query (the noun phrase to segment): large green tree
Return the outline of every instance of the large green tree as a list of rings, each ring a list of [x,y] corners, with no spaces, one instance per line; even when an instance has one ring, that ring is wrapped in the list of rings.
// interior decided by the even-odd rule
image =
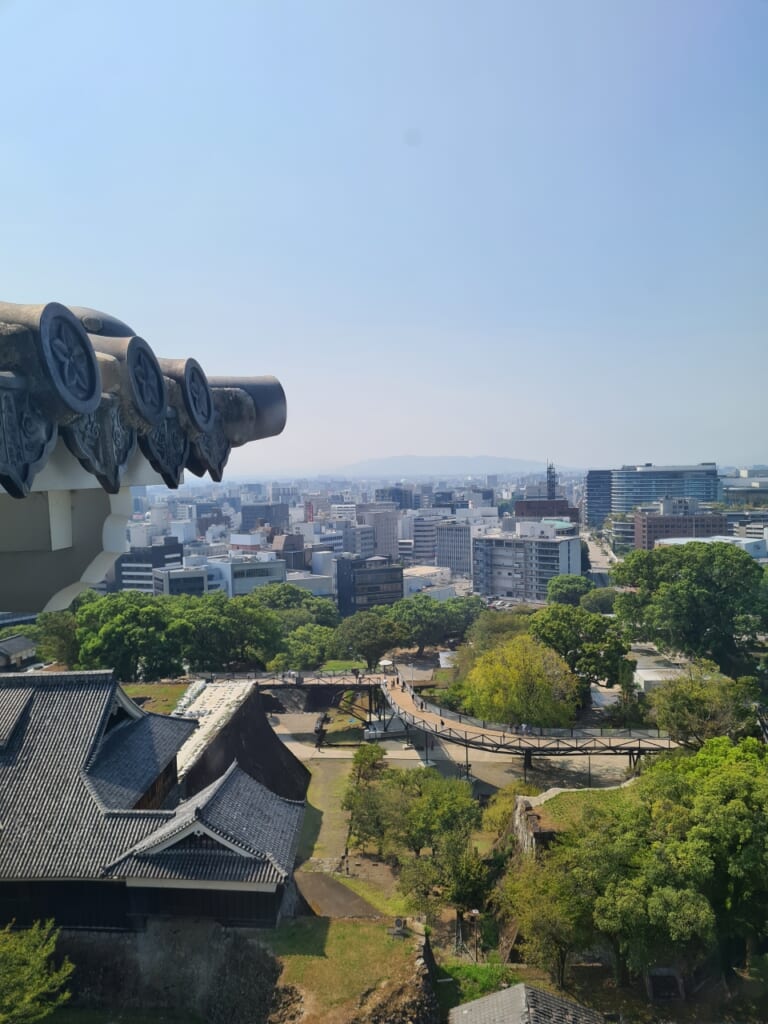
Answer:
[[[29,929],[14,931],[10,924],[0,930],[0,1024],[33,1024],[44,1019],[69,999],[68,983],[74,967],[66,958],[57,965],[55,961],[55,952],[58,933],[52,921],[34,923]]]
[[[756,703],[759,697],[759,688],[753,679],[746,677],[735,680],[721,674],[713,663],[702,662],[686,666],[679,677],[667,681],[650,693],[649,700],[659,728],[666,730],[674,740],[689,748],[698,749],[706,740],[719,736],[727,736],[734,740],[753,733],[756,727]]]
[[[529,626],[530,634],[560,654],[572,670],[582,681],[587,690],[592,683],[604,682],[610,685],[620,682],[623,661],[630,647],[621,639],[618,628],[612,621],[601,615],[588,612],[582,608],[559,604],[553,604],[532,615]]]
[[[389,613],[393,621],[397,623],[403,643],[417,646],[417,657],[423,654],[425,646],[438,644],[447,634],[447,617],[442,603],[425,594],[417,594],[394,603]]]
[[[594,583],[585,576],[567,574],[553,577],[547,584],[547,602],[553,604],[561,604],[577,606],[581,598],[595,588]]]
[[[768,890],[764,882],[768,865],[768,770],[765,746],[750,738],[735,744],[722,737],[707,741],[695,755],[674,755],[652,763],[633,787],[613,794],[600,808],[590,807],[539,861],[511,867],[501,891],[502,910],[518,917],[524,933],[533,937],[533,952],[553,970],[569,952],[602,944],[613,949],[617,978],[622,982],[658,963],[677,962],[691,969],[718,949],[724,969],[744,959],[763,934],[768,908]]]
[[[133,591],[125,591],[81,604],[76,612],[76,636],[79,647],[79,665],[85,668],[114,668],[118,678],[124,681],[135,681],[142,677],[151,680],[179,674],[182,666],[181,644],[177,635],[168,630],[173,599],[159,598]]]
[[[369,611],[358,612],[343,620],[337,628],[335,644],[337,653],[342,657],[363,658],[369,670],[373,670],[382,656],[401,641],[401,628],[387,613],[386,608],[377,608]]]
[[[542,726],[566,726],[573,721],[578,698],[578,681],[562,657],[553,650],[528,635],[521,635],[494,648],[479,658],[467,679],[464,689],[466,705],[470,712],[484,719],[499,723],[514,722]]]
[[[689,543],[682,545],[661,546],[650,551],[633,551],[613,571],[614,582],[630,590],[617,596],[615,612],[623,628],[633,637],[653,641],[663,648],[714,660],[723,671],[729,671],[743,654],[761,623],[763,570],[747,553],[729,543]]]

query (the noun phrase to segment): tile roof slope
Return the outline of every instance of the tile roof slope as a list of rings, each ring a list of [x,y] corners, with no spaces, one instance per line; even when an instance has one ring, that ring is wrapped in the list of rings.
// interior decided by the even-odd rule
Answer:
[[[448,1017],[449,1024],[604,1024],[604,1016],[598,1012],[524,984],[519,984],[453,1008]]]
[[[0,689],[0,748],[6,747],[34,692],[31,687],[26,686],[13,689]]]
[[[108,717],[117,684],[111,671],[26,676],[23,683],[17,675],[0,674],[0,692],[6,706],[18,698],[18,690],[34,687],[22,728],[16,729],[7,747],[0,751],[0,819],[3,823],[3,840],[0,844],[0,879],[32,878],[94,878],[100,875],[102,867],[173,816],[169,811],[147,811],[103,812],[87,786],[84,770]]]
[[[9,655],[17,654],[30,649],[35,649],[35,643],[28,637],[22,634],[8,637],[0,642],[0,652]]]
[[[142,717],[122,724],[106,736],[91,764],[86,769],[87,777],[105,808],[120,810],[133,808],[141,796],[172,760],[181,746],[196,728],[196,723],[188,719],[145,713]]]
[[[234,764],[224,775],[192,798],[179,805],[175,817],[138,844],[123,858],[104,870],[110,877],[181,878],[220,878],[228,880],[279,884],[293,869],[305,803],[286,799],[273,793]],[[182,834],[198,821],[226,843],[238,848],[200,849],[186,843]],[[172,842],[177,834],[180,840],[177,845],[162,846]]]

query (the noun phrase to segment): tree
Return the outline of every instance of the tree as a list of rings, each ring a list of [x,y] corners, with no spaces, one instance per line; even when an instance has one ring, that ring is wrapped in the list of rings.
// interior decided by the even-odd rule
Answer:
[[[71,609],[41,613],[37,619],[38,634],[37,643],[37,656],[45,662],[55,662],[70,667],[76,665],[79,659],[79,646],[76,633],[77,624],[75,615]]]
[[[383,608],[369,611],[358,612],[343,620],[336,630],[335,648],[340,657],[360,657],[365,661],[369,671],[373,670],[381,657],[399,642],[401,634],[399,626],[388,616]]]
[[[617,592],[615,588],[609,587],[595,588],[582,596],[579,602],[580,607],[586,611],[593,613],[608,615],[613,613]]]
[[[580,543],[581,555],[581,570],[582,574],[587,574],[591,569],[591,562],[588,543],[583,538]]]
[[[571,951],[608,943],[613,951],[617,978],[621,983],[655,963],[676,961],[692,969],[719,947],[723,970],[744,959],[763,933],[768,907],[768,892],[764,881],[768,865],[768,766],[765,747],[752,737],[735,744],[723,737],[707,741],[695,755],[676,754],[653,762],[632,788],[616,792],[596,807],[593,803],[538,861],[512,867],[501,888],[501,909],[517,916],[524,937],[533,943],[531,956],[560,974]]]
[[[181,649],[177,633],[168,629],[174,598],[159,598],[133,591],[124,591],[80,604],[76,613],[76,639],[79,646],[79,668],[113,668],[118,678],[124,681],[135,681],[142,677],[148,680],[180,674],[181,666]]]
[[[330,599],[317,597],[308,591],[290,584],[273,583],[257,589],[247,596],[248,600],[277,613],[286,633],[297,626],[311,623],[334,628],[339,624],[339,613],[334,603]]]
[[[355,752],[352,763],[352,782],[358,786],[364,783],[369,783],[378,777],[383,767],[386,754],[378,744],[362,743]]]
[[[477,596],[449,598],[441,604],[445,619],[445,636],[455,640],[463,640],[468,630],[484,610],[483,601]]]
[[[735,741],[755,731],[756,722],[755,704],[759,698],[759,690],[754,680],[748,677],[735,680],[721,674],[713,663],[701,662],[688,666],[678,678],[671,679],[652,691],[649,697],[659,728],[668,731],[672,739],[691,749],[698,749],[709,739],[718,736],[726,736]]]
[[[594,583],[585,577],[567,574],[553,577],[547,584],[547,602],[551,604],[561,604],[577,606],[583,596],[595,589]]]
[[[58,934],[51,920],[44,922],[36,922],[26,930],[13,931],[10,923],[0,930],[0,1024],[32,1024],[45,1018],[69,999],[67,984],[74,968],[66,958],[57,966],[53,963]]]
[[[564,988],[568,964],[572,955],[587,944],[591,930],[591,920],[573,876],[553,859],[547,858],[543,861],[525,858],[516,863],[505,879],[499,896],[500,908],[503,916],[515,918],[522,936],[527,960],[548,971],[558,987]]]
[[[530,634],[561,655],[574,673],[578,675],[587,689],[592,683],[604,682],[611,686],[620,681],[622,663],[629,650],[628,646],[621,638],[617,627],[603,616],[587,612],[581,607],[554,604],[536,613],[530,620]]]
[[[693,542],[680,545],[663,546],[649,551],[633,551],[612,571],[615,583],[633,590],[617,595],[615,612],[623,628],[634,637],[653,641],[664,649],[680,651],[690,656],[712,659],[724,672],[738,662],[761,623],[763,570],[747,553],[730,544]]]
[[[336,631],[329,627],[310,623],[298,627],[286,637],[284,642],[286,651],[283,657],[286,668],[301,670],[318,668],[326,661],[335,644]]]
[[[542,726],[562,726],[570,724],[573,720],[578,697],[578,682],[566,663],[558,654],[533,638],[525,635],[516,637],[483,655],[469,674],[465,687],[466,701],[471,712],[479,717],[495,722],[516,722]]]
[[[426,594],[419,594],[396,602],[390,609],[390,617],[399,625],[402,642],[417,645],[417,657],[423,655],[425,646],[439,643],[447,633],[447,619],[442,604]]]

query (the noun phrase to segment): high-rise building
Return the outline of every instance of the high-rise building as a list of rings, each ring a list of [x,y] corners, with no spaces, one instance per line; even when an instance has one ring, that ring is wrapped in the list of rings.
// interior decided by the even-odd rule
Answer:
[[[382,511],[370,509],[364,512],[364,523],[374,528],[374,534],[375,554],[380,557],[396,560],[398,556],[398,524],[399,516],[397,511]]]
[[[480,595],[501,597],[521,601],[546,601],[548,581],[557,575],[581,575],[581,546],[579,537],[558,535],[556,523],[521,522],[517,524],[515,533],[501,532],[475,537],[473,541],[473,590]]]
[[[472,528],[469,523],[442,522],[436,525],[436,566],[443,566],[451,569],[456,575],[471,576],[472,572]]]
[[[586,525],[593,528],[600,529],[611,512],[611,488],[612,470],[589,470],[586,475],[583,510],[583,520]]]
[[[701,538],[722,535],[727,532],[727,520],[725,514],[699,510],[697,498],[664,498],[652,509],[639,509],[634,514],[634,545],[635,549],[652,550],[657,541],[671,537]]]
[[[388,558],[374,557],[367,559],[341,557],[336,560],[336,581],[339,612],[344,617],[366,610],[378,605],[390,605],[403,598],[403,571],[401,565],[392,563]]]
[[[588,471],[585,483],[584,510],[584,522],[589,526],[599,528],[609,515],[631,514],[638,507],[656,502],[664,498],[695,498],[703,502],[719,501],[722,497],[722,486],[715,463],[708,462],[695,465],[667,466],[655,466],[649,463],[641,465],[625,465],[618,469]]]
[[[625,466],[611,471],[611,513],[629,513],[639,506],[667,498],[692,497],[704,502],[719,501],[722,497],[722,487],[715,463],[702,463],[697,465],[669,466],[655,466],[650,463],[636,466]]]
[[[163,543],[145,547],[135,548],[118,556],[114,569],[116,590],[137,590],[150,594],[154,594],[154,584],[153,571],[157,569],[180,568],[183,563],[183,546],[174,538],[166,537]]]

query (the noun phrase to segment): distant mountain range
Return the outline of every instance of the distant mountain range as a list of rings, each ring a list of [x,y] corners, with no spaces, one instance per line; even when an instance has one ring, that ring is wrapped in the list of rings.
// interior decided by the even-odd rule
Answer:
[[[405,455],[369,459],[339,468],[336,472],[340,476],[396,479],[400,478],[485,476],[489,474],[508,475],[519,475],[545,472],[546,464],[540,461],[481,455],[475,456],[427,456]]]

